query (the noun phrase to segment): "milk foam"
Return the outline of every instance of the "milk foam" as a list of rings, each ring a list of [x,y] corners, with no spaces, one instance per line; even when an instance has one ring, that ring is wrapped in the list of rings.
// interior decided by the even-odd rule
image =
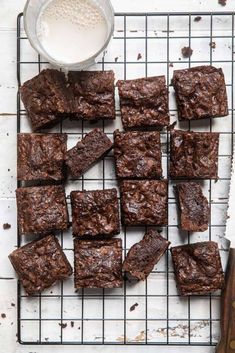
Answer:
[[[38,21],[37,32],[38,37],[45,51],[54,59],[66,63],[73,63],[83,61],[96,54],[103,46],[107,38],[108,32],[107,23],[101,9],[96,5],[95,1],[89,0],[52,0],[42,12],[39,17]]]

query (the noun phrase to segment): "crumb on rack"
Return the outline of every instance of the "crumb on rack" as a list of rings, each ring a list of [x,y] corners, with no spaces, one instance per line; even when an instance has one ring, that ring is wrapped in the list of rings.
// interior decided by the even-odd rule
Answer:
[[[3,225],[3,229],[6,230],[11,228],[11,224],[7,223],[4,223]]]
[[[182,56],[185,58],[190,58],[193,53],[193,50],[189,47],[183,47],[181,50]]]

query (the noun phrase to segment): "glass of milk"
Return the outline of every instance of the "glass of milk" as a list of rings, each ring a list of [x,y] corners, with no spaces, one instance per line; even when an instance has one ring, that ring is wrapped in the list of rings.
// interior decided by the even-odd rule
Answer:
[[[32,47],[48,61],[53,65],[70,70],[82,70],[94,64],[97,58],[103,53],[109,42],[112,36],[114,28],[114,12],[110,0],[28,0],[25,6],[24,13],[24,24],[25,30]]]

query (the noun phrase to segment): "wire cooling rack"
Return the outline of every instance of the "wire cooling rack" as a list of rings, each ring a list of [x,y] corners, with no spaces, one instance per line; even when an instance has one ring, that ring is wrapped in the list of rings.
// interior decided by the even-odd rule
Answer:
[[[177,293],[172,269],[171,258],[168,253],[154,269],[146,281],[131,285],[127,282],[122,289],[89,290],[85,289],[74,292],[73,278],[58,284],[37,296],[28,298],[18,283],[18,339],[21,344],[112,344],[215,345],[218,340],[219,326],[219,292],[206,296],[180,298]],[[171,82],[173,70],[197,65],[210,64],[223,68],[225,74],[229,103],[229,117],[212,119],[176,124],[178,128],[199,131],[220,131],[219,168],[219,178],[217,182],[208,180],[200,181],[205,195],[209,198],[211,209],[210,225],[207,232],[190,234],[179,230],[177,224],[176,206],[172,186],[178,181],[170,180],[169,185],[169,225],[162,228],[162,234],[170,240],[172,245],[198,241],[215,240],[220,244],[220,252],[224,264],[227,253],[222,247],[220,239],[224,235],[234,127],[233,121],[234,111],[234,13],[171,13],[130,14],[118,13],[115,17],[115,30],[114,37],[107,51],[93,69],[113,69],[117,79],[126,79],[165,74],[169,88],[169,104],[172,123],[177,120],[177,112]],[[117,187],[114,169],[112,152],[78,180],[68,180],[66,186],[67,199],[70,208],[69,192],[76,189],[93,189]],[[19,85],[39,72],[48,65],[30,46],[22,25],[23,14],[19,14],[17,22],[17,75]],[[78,139],[93,128],[99,126],[111,137],[115,128],[121,128],[119,108],[117,111],[117,118],[114,123],[102,122],[94,124],[66,120],[51,131],[56,132],[64,132],[68,134],[68,147],[74,146]],[[123,257],[133,243],[140,240],[146,229],[142,227],[129,228],[123,228],[120,236],[123,241]],[[17,105],[17,132],[26,132],[30,130],[18,92]],[[71,230],[58,235],[62,246],[69,259],[73,262],[73,248]],[[161,136],[164,177],[168,176],[168,131],[162,131]],[[193,48],[193,55],[189,59],[181,57],[181,49],[184,45]],[[18,247],[30,240],[18,235]],[[18,186],[23,186],[19,181]]]

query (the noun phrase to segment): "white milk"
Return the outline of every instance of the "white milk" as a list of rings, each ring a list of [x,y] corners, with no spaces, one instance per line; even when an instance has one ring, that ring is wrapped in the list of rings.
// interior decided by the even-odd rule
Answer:
[[[107,23],[101,9],[91,0],[52,0],[42,12],[38,18],[37,33],[38,37],[45,51],[55,60],[69,64],[84,61],[97,53],[104,45],[108,35]]]

